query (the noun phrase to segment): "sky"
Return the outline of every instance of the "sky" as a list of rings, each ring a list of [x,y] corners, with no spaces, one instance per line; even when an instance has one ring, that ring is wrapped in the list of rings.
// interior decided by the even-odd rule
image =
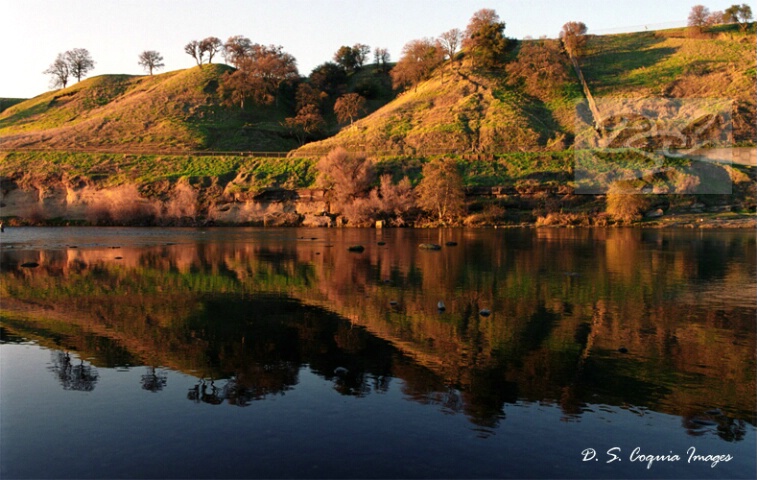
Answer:
[[[514,38],[549,36],[556,37],[565,22],[584,21],[590,32],[598,34],[684,26],[692,6],[700,2],[712,10],[723,10],[738,0],[375,0],[0,0],[0,44],[9,47],[3,53],[3,72],[0,76],[0,98],[30,98],[50,90],[50,76],[43,73],[61,52],[75,48],[87,48],[96,64],[89,76],[108,74],[146,74],[137,63],[141,51],[155,50],[163,55],[165,66],[159,73],[192,67],[195,61],[182,50],[187,42],[213,36],[224,40],[234,35],[245,35],[254,43],[279,45],[296,59],[300,74],[306,76],[318,65],[331,60],[340,46],[360,43],[389,49],[392,61],[398,60],[403,46],[411,40],[427,37],[433,38],[453,28],[464,30],[472,15],[483,7],[493,9],[506,24],[505,35]]]

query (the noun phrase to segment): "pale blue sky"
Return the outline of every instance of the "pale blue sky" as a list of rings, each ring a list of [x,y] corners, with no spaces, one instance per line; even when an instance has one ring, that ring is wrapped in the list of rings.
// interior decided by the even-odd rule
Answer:
[[[0,0],[1,21],[0,44],[7,47],[3,53],[3,73],[0,77],[0,97],[33,97],[49,90],[49,76],[42,73],[54,60],[57,53],[74,48],[87,48],[97,64],[89,76],[120,73],[144,74],[137,62],[137,55],[144,50],[157,50],[164,56],[166,67],[161,72],[191,67],[195,63],[182,49],[188,41],[213,36],[226,40],[230,35],[245,35],[255,43],[280,45],[297,59],[300,75],[308,75],[315,66],[332,59],[333,53],[342,45],[364,44],[388,48],[393,62],[399,58],[403,45],[413,39],[436,36],[452,28],[464,29],[473,13],[482,8],[493,8],[506,23],[506,36],[517,38],[545,35],[555,37],[565,21],[582,20],[592,33],[603,33],[684,25],[692,5],[702,2],[712,10],[724,10],[735,0],[544,0],[182,0]]]

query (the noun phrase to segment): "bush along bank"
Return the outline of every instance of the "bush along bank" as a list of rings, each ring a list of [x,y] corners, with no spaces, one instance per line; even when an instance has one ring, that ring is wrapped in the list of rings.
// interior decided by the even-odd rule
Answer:
[[[730,194],[701,194],[702,185],[690,175],[670,172],[632,180],[614,180],[608,191],[598,194],[582,194],[571,173],[572,152],[516,153],[480,159],[451,155],[428,158],[383,158],[378,160],[337,149],[320,159],[259,159],[244,157],[205,158],[201,157],[44,153],[30,159],[31,154],[6,154],[0,167],[0,214],[6,225],[96,225],[183,226],[212,225],[347,227],[400,226],[596,226],[619,225],[679,226],[747,226],[755,222],[755,167],[737,165],[717,167],[730,180]],[[32,160],[36,167],[32,172],[26,166]]]

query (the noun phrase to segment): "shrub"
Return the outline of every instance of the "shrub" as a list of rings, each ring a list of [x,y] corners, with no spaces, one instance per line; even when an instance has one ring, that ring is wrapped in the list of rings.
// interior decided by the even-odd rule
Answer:
[[[624,222],[629,223],[641,219],[643,212],[649,207],[649,201],[646,195],[635,193],[629,186],[627,182],[615,182],[610,187],[606,197],[606,212],[617,222]]]

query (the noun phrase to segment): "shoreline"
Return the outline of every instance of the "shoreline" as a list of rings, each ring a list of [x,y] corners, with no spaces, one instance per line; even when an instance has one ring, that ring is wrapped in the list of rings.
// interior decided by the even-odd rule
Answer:
[[[59,218],[33,222],[15,217],[0,217],[4,229],[23,227],[131,227],[152,229],[158,228],[305,228],[314,230],[339,228],[346,229],[390,229],[401,228],[421,230],[435,228],[490,229],[543,228],[623,228],[646,229],[673,229],[677,228],[694,229],[757,229],[757,213],[730,213],[726,214],[718,213],[675,213],[652,219],[645,219],[630,223],[607,222],[603,223],[591,223],[597,218],[588,215],[579,223],[540,224],[538,220],[533,222],[507,223],[484,223],[473,225],[466,225],[461,222],[454,224],[443,224],[431,222],[404,226],[351,226],[347,225],[325,226],[303,225],[303,221],[270,225],[265,225],[261,222],[251,222],[231,223],[202,220],[192,220],[162,223],[151,222],[145,223],[120,223],[98,224],[83,220]]]

